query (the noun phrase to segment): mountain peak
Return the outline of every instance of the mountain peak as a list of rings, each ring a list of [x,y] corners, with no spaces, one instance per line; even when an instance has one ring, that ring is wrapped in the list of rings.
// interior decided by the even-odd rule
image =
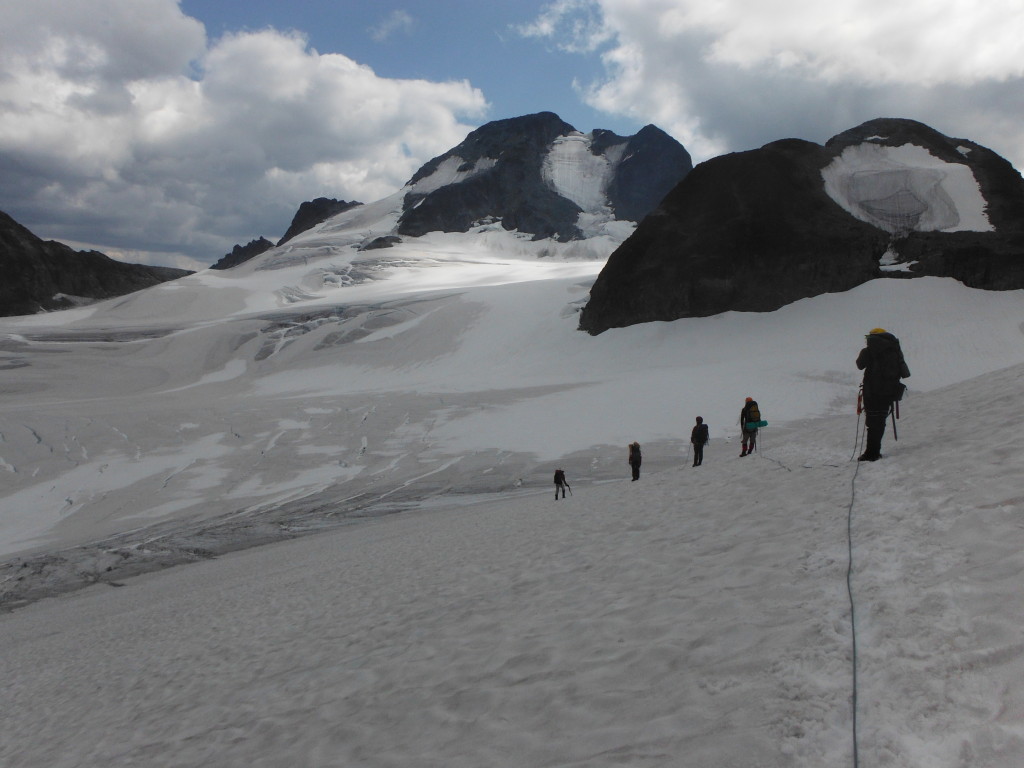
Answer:
[[[424,164],[408,182],[406,186],[412,186],[435,173],[443,163],[453,157],[457,157],[470,167],[485,158],[496,160],[504,154],[512,152],[521,152],[527,149],[547,146],[557,137],[576,132],[575,128],[553,112],[540,112],[534,114],[492,121],[474,130],[456,147]]]
[[[553,238],[563,241],[590,236],[599,221],[640,221],[693,166],[687,151],[677,142],[655,126],[647,126],[633,137],[623,137],[601,128],[585,135],[550,111],[495,121],[474,130],[458,146],[426,163],[409,181],[397,232],[416,237],[431,231],[467,231],[483,221],[500,221],[502,226],[541,238]]]

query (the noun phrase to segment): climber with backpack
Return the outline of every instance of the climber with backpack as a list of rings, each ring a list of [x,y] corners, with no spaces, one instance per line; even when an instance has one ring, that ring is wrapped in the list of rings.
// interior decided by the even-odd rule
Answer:
[[[638,480],[640,475],[640,469],[642,461],[642,457],[640,444],[635,441],[629,445],[628,462],[631,468],[632,474],[632,481]]]
[[[702,417],[696,416],[696,423],[691,432],[691,443],[693,447],[693,467],[701,466],[703,459],[703,453],[704,447],[709,441],[709,430],[708,425],[704,424]]]
[[[897,337],[882,328],[874,328],[866,336],[866,345],[855,360],[857,368],[864,371],[861,396],[866,413],[865,422],[867,434],[865,449],[858,461],[875,461],[881,458],[880,450],[888,416],[892,413],[894,418],[894,431],[898,404],[907,388],[900,380],[911,375],[905,360]]]
[[[554,482],[556,487],[555,494],[555,499],[559,499],[559,490],[561,490],[561,498],[565,499],[565,494],[566,488],[569,488],[571,494],[571,488],[568,483],[563,469],[559,468],[554,472]]]
[[[757,402],[752,397],[747,397],[741,412],[739,420],[742,436],[742,450],[740,458],[755,452],[758,428],[768,425],[762,419]]]

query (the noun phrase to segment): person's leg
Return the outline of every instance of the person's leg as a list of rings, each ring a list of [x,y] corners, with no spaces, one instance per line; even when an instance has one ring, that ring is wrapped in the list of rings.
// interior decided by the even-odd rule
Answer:
[[[867,434],[865,450],[859,460],[876,461],[881,456],[880,449],[885,430],[888,411],[875,408],[867,411],[865,422]]]

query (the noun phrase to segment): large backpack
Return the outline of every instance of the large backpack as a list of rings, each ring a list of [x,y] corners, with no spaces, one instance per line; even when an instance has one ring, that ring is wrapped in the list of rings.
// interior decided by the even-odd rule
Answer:
[[[890,336],[868,344],[868,350],[870,355],[865,383],[865,397],[888,402],[901,400],[906,387],[900,381],[903,372],[901,364],[902,354],[899,342],[895,337]]]
[[[761,421],[761,417],[758,405],[756,401],[751,401],[747,406],[747,412],[746,423],[758,423]]]
[[[761,415],[756,401],[751,400],[750,402],[746,403],[741,412],[741,428],[748,431],[753,431],[762,425]]]

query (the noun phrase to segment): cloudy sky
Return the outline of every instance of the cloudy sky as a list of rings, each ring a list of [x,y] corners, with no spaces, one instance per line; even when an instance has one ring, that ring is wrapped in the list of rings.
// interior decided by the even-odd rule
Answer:
[[[1024,169],[1024,4],[1018,0],[830,0],[497,0],[488,4],[473,0],[302,0],[0,0],[0,208],[39,235],[132,261],[200,268],[255,237],[281,238],[300,202],[320,196],[368,202],[397,190],[422,163],[456,145],[468,131],[488,121],[550,109],[583,131],[606,127],[625,136],[652,122],[682,141],[696,161],[791,136],[819,142],[875,116],[906,117],[926,122],[944,133],[985,144]]]

